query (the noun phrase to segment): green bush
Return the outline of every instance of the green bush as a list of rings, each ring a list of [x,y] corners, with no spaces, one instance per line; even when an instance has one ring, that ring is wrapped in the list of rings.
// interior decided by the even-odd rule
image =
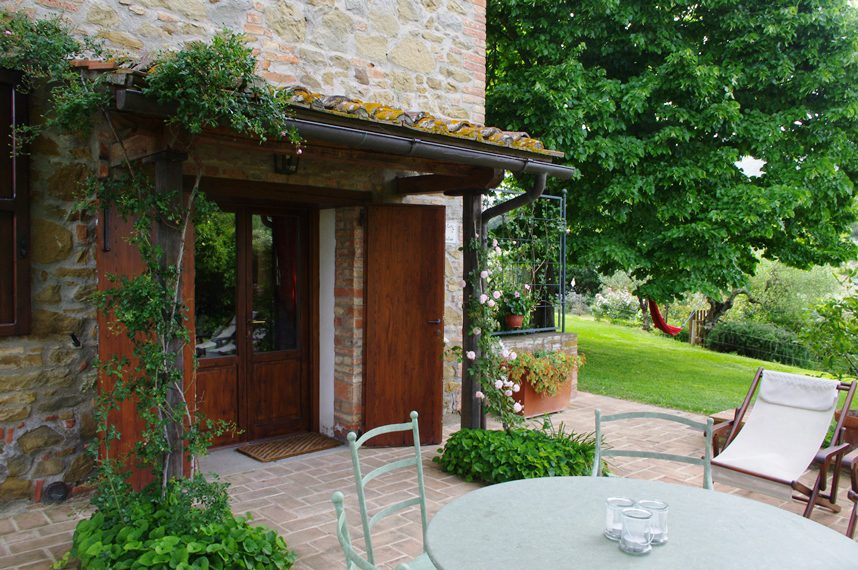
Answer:
[[[468,481],[478,481],[492,484],[521,479],[556,476],[581,476],[590,474],[594,457],[594,441],[591,435],[564,433],[562,427],[559,432],[549,433],[542,431],[518,429],[508,431],[496,431],[464,429],[452,434],[444,446],[433,459],[445,472],[457,475]]]
[[[80,521],[75,530],[71,550],[56,566],[62,568],[70,562],[79,561],[81,567],[88,570],[146,568],[173,569],[290,569],[296,559],[282,538],[272,530],[259,526],[250,526],[248,518],[233,515],[229,507],[225,484],[211,483],[198,477],[190,480],[171,481],[163,498],[159,485],[152,485],[141,493],[128,492],[114,501],[104,501],[90,518]]]
[[[748,321],[721,321],[707,335],[705,341],[706,348],[720,352],[734,353],[763,360],[772,361],[809,368],[814,364],[813,356],[806,346],[800,342],[796,334],[771,324]]]

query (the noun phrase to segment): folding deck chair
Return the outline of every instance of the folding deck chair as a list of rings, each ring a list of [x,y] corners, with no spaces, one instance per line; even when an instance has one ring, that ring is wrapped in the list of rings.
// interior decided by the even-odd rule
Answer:
[[[711,460],[714,481],[785,499],[793,498],[808,502],[803,515],[809,519],[815,505],[823,506],[835,512],[840,511],[836,498],[841,462],[850,445],[842,443],[845,412],[837,423],[829,446],[821,449],[832,420],[840,392],[845,392],[842,410],[848,410],[856,388],[855,384],[768,370],[759,368],[741,407],[737,409],[733,420],[718,425],[713,432],[715,457]],[[811,488],[798,480],[815,461],[819,467],[819,472]],[[727,433],[724,450],[719,449],[718,436]],[[832,472],[831,489],[826,493],[828,471]],[[758,396],[748,415],[755,392]]]

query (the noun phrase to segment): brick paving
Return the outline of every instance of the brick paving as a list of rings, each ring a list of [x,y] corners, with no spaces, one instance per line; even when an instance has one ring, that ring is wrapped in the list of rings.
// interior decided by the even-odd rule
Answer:
[[[254,520],[278,530],[299,556],[295,568],[321,570],[343,567],[343,559],[334,532],[334,513],[330,498],[335,489],[346,493],[350,528],[358,548],[362,545],[350,458],[346,447],[270,464],[253,464],[255,468],[223,477],[231,484],[234,512],[252,512]],[[57,506],[26,505],[0,515],[0,568],[46,569],[67,550],[76,519],[87,515],[87,500],[82,497]],[[606,441],[614,447],[657,448],[663,451],[688,455],[700,453],[701,435],[681,425],[647,420],[610,423],[604,429]],[[421,552],[419,514],[416,509],[410,509],[385,520],[374,529],[373,537],[377,561],[382,568],[391,568]],[[621,476],[660,480],[672,483],[698,486],[702,484],[702,469],[697,466],[630,458],[617,458],[611,461],[614,472]],[[556,426],[561,422],[576,432],[591,432],[593,428],[593,410],[598,407],[605,413],[639,410],[659,410],[651,406],[580,392],[566,411],[553,417]],[[441,472],[431,460],[437,447],[424,448],[425,486],[430,517],[449,501],[478,487]],[[382,476],[373,482],[366,493],[372,509],[415,495],[416,481],[411,473],[403,471]],[[407,449],[365,449],[360,453],[366,470],[406,455]],[[845,530],[847,509],[837,515],[817,508],[812,519],[841,533]],[[801,512],[803,505],[797,502],[785,502],[716,484],[716,490],[752,497],[797,513]],[[841,486],[840,502],[846,507],[851,506],[845,499],[845,487]],[[452,422],[446,429],[447,434],[459,427]],[[702,418],[693,414],[681,413],[690,418]]]

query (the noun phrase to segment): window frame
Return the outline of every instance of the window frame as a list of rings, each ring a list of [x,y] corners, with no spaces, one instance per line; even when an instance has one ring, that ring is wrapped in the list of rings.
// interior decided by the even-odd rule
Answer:
[[[0,337],[25,335],[30,333],[31,319],[30,286],[30,215],[29,192],[29,160],[27,155],[16,149],[17,143],[13,130],[10,136],[11,141],[0,141],[0,152],[11,152],[12,198],[0,198],[0,212],[11,212],[13,221],[12,244],[0,244],[0,248],[12,247],[13,266],[11,269],[12,281],[14,320],[0,322]],[[0,89],[10,91],[10,105],[9,109],[0,109],[0,121],[8,121],[8,125],[26,125],[29,119],[29,98],[19,90],[20,74],[9,70],[0,69]],[[4,274],[9,269],[3,268]]]

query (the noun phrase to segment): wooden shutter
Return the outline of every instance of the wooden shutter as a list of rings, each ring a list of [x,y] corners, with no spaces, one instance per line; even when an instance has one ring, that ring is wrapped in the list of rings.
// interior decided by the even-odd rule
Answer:
[[[12,125],[27,124],[27,98],[16,89],[18,75],[0,69],[0,336],[22,335],[29,333],[30,319],[29,236],[28,165],[26,156],[20,154]]]

